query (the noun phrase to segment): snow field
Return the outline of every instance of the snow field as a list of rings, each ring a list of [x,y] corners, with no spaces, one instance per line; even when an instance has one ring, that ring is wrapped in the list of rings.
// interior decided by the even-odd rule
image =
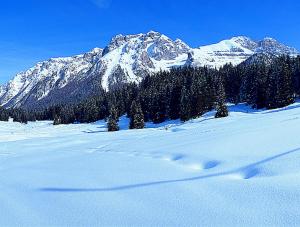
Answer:
[[[178,121],[170,121],[159,125],[147,124],[147,128],[142,130],[127,130],[128,120],[123,117],[120,121],[121,131],[113,133],[106,132],[106,124],[102,121],[92,124],[54,126],[49,122],[38,122],[25,125],[9,122],[0,122],[0,225],[7,226],[175,226],[299,226],[300,222],[299,210],[300,198],[300,142],[299,137],[300,127],[300,104],[296,103],[286,108],[270,111],[254,111],[243,105],[230,106],[230,117],[222,119],[213,119],[213,111],[202,117],[183,124]]]

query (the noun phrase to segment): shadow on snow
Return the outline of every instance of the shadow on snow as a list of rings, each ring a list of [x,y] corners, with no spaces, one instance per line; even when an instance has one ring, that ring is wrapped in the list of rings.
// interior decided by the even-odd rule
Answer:
[[[267,163],[271,161],[293,153],[299,152],[300,148],[297,148],[274,156],[272,156],[264,159],[239,168],[227,171],[199,176],[187,178],[168,180],[157,181],[142,183],[133,184],[117,186],[113,187],[93,188],[63,188],[53,187],[39,188],[38,191],[47,192],[109,192],[114,191],[134,189],[139,188],[151,186],[167,184],[184,182],[201,180],[209,178],[224,176],[237,173],[244,173],[244,179],[249,179],[260,173],[259,172],[259,165]]]

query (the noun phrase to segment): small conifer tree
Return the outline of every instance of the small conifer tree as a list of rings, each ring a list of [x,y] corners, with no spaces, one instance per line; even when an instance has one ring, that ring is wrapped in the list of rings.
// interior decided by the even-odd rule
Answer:
[[[225,105],[226,99],[225,90],[223,84],[221,80],[219,80],[217,86],[217,91],[216,89],[217,94],[216,101],[216,111],[215,118],[220,118],[227,117],[228,115],[228,110],[226,104]]]
[[[141,106],[139,102],[133,101],[131,106],[130,117],[130,129],[143,129],[145,125],[144,122],[144,116],[142,111]]]
[[[117,111],[115,107],[113,105],[110,109],[110,114],[108,118],[108,124],[107,122],[108,130],[109,132],[118,131],[119,131],[118,118]]]

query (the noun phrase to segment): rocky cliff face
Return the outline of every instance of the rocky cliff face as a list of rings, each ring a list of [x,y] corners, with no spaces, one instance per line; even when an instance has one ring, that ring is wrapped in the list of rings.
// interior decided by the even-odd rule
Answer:
[[[152,31],[145,34],[127,35],[116,35],[104,49],[96,48],[90,52],[78,56],[63,58],[55,58],[39,63],[27,71],[18,74],[10,81],[6,85],[0,86],[0,104],[9,107],[19,107],[32,108],[43,107],[60,103],[79,101],[88,96],[98,91],[101,87],[107,90],[119,86],[124,83],[141,81],[147,75],[162,70],[167,70],[173,67],[188,66],[196,67],[197,66],[220,67],[227,63],[238,64],[257,54],[265,53],[273,56],[285,54],[293,56],[299,54],[296,49],[286,46],[273,39],[269,38],[259,41],[254,41],[248,37],[240,36],[228,40],[224,40],[216,44],[196,48],[192,48],[179,39],[173,40],[162,34]]]

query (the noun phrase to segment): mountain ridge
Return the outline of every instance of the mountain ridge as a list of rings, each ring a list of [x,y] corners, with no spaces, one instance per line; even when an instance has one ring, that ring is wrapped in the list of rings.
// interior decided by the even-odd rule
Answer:
[[[0,86],[0,105],[7,107],[27,107],[34,108],[39,105],[45,106],[68,100],[84,98],[101,88],[108,90],[124,83],[135,82],[139,82],[147,75],[162,70],[167,70],[173,67],[192,66],[192,67],[205,66],[215,68],[219,68],[228,63],[235,65],[242,63],[255,54],[264,53],[275,55],[289,55],[294,56],[300,53],[296,49],[285,45],[272,38],[264,38],[263,40],[257,41],[245,36],[237,36],[227,40],[220,41],[219,43],[193,48],[180,39],[173,40],[163,34],[151,30],[150,32],[131,35],[115,35],[105,48],[95,48],[89,52],[71,57],[57,58],[52,58],[46,61],[40,62],[33,67],[26,71],[19,73],[11,80],[7,84]]]

